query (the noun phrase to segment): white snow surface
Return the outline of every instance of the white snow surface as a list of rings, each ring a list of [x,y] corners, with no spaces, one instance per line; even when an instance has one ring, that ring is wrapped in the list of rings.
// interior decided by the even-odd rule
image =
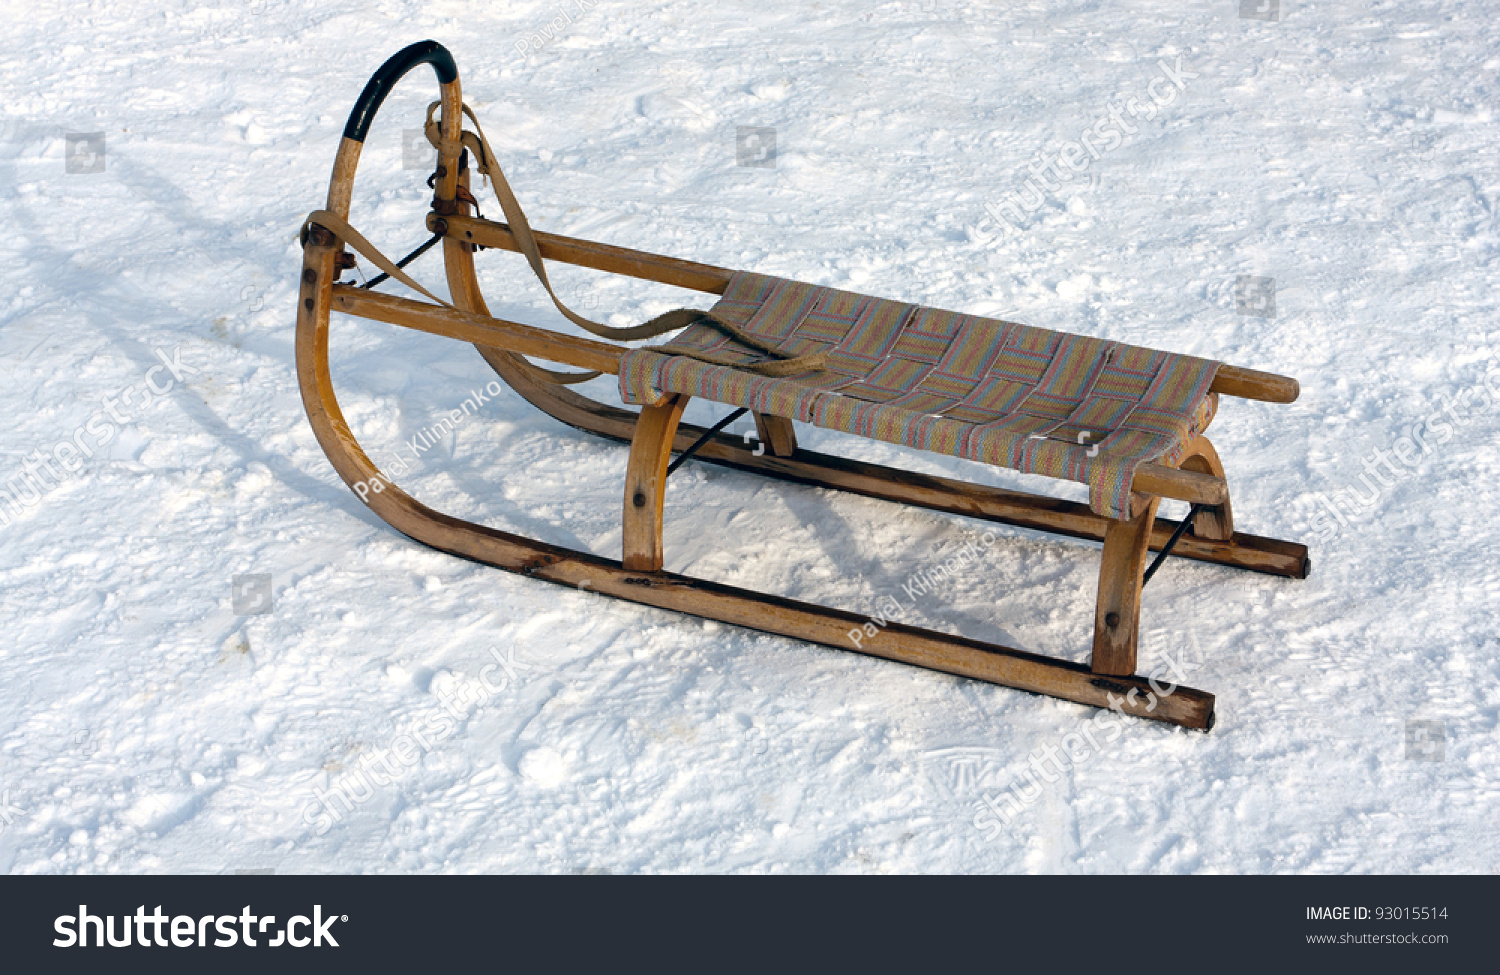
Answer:
[[[0,457],[11,479],[134,387],[123,430],[0,528],[0,869],[13,872],[1491,872],[1497,870],[1500,401],[1475,393],[1497,364],[1497,34],[1485,2],[1281,2],[1279,22],[1241,18],[1236,0],[1023,3],[619,2],[55,3],[10,9],[0,58]],[[1313,544],[1313,574],[1304,582],[1173,560],[1145,591],[1141,670],[1158,673],[1169,654],[1219,700],[1211,734],[1127,719],[1085,756],[1027,780],[1028,756],[1072,746],[1094,709],[634,605],[513,575],[426,549],[376,519],[330,469],[305,419],[294,375],[295,230],[322,200],[346,115],[371,72],[401,46],[430,36],[453,50],[466,91],[535,225],[556,232],[1201,356],[1299,377],[1303,396],[1291,407],[1226,398],[1212,434],[1230,472],[1239,529]],[[915,601],[901,586],[981,537],[985,523],[688,463],[669,483],[667,569],[868,614],[895,596],[902,621],[1083,661],[1091,639],[1098,546],[1000,526],[979,565]],[[563,426],[504,389],[414,460],[406,443],[496,377],[469,345],[345,318],[333,325],[334,371],[351,424],[378,462],[408,458],[402,486],[438,510],[557,544],[617,558],[624,448]],[[402,138],[437,92],[427,68],[401,84],[377,118],[360,169],[352,221],[391,254],[423,241],[427,172],[402,168]],[[1192,77],[1156,117],[1054,192],[1017,236],[985,233],[986,207],[1021,189],[1037,153],[1053,152],[1180,60]],[[1082,488],[798,426],[802,445],[852,457],[1080,499]],[[622,326],[703,296],[562,266],[553,279],[576,307]],[[1462,393],[1456,437],[1433,445],[1342,526],[1318,499],[1368,491],[1366,461]],[[569,330],[517,256],[478,255],[494,314]],[[332,795],[415,726],[436,727],[446,699],[459,717],[347,813]],[[738,126],[775,127],[775,168],[736,165]],[[272,611],[237,615],[230,584],[241,573],[272,576]],[[1236,313],[1239,275],[1275,278],[1275,317]],[[104,132],[104,172],[66,172],[68,134]],[[141,401],[157,352],[179,355],[187,379]],[[1032,798],[1004,825],[985,810],[1019,780]],[[431,287],[444,280],[436,252],[411,267]],[[725,408],[697,401],[687,420],[709,422]],[[618,402],[608,377],[584,390]],[[498,692],[464,698],[484,673]]]

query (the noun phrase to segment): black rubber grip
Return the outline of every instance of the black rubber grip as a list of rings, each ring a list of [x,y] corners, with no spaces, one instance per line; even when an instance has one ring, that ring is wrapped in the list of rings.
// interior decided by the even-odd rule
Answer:
[[[425,40],[408,46],[387,60],[374,74],[363,90],[350,115],[343,136],[363,143],[375,116],[384,100],[400,79],[419,64],[432,64],[440,84],[449,84],[457,78],[457,69],[451,53],[435,40]]]

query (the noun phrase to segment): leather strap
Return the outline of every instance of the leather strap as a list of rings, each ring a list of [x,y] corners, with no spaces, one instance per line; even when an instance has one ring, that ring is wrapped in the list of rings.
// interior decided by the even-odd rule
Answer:
[[[767,376],[782,376],[821,370],[825,367],[822,353],[795,356],[780,350],[738,327],[702,311],[687,308],[670,311],[638,326],[619,328],[595,322],[576,313],[562,302],[551,285],[539,247],[526,215],[496,160],[496,156],[474,112],[465,104],[461,109],[474,125],[475,132],[464,131],[456,147],[442,137],[435,113],[441,102],[429,104],[424,130],[429,141],[445,155],[454,156],[463,148],[469,149],[475,161],[475,168],[491,185],[519,248],[557,308],[568,320],[598,337],[618,341],[649,338],[700,322],[711,325],[743,345],[779,361],[741,365],[730,359],[708,353],[671,350],[670,354],[679,354],[717,364],[732,366]]]
[[[428,108],[424,131],[428,139],[445,156],[452,157],[467,148],[475,159],[475,168],[492,186],[517,245],[560,313],[573,323],[596,336],[614,341],[643,340],[699,323],[710,325],[744,346],[770,357],[767,361],[745,364],[729,357],[705,351],[662,349],[662,354],[683,356],[768,377],[780,377],[824,370],[825,354],[791,355],[736,326],[701,310],[686,308],[672,310],[634,327],[621,328],[600,324],[578,314],[564,304],[551,285],[535,235],[473,111],[465,103],[461,111],[474,123],[475,132],[463,131],[459,140],[444,140],[434,114],[441,102],[433,102]],[[303,240],[311,223],[324,227],[390,277],[445,307],[457,311],[453,305],[433,294],[395,264],[342,217],[326,209],[313,211],[303,224]],[[539,370],[566,382],[582,382],[598,374],[563,374]]]

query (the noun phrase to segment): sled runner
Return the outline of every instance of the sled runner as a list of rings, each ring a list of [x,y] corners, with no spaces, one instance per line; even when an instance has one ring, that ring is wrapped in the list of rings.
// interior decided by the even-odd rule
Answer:
[[[1135,675],[1142,587],[1167,554],[1292,578],[1307,576],[1307,546],[1236,532],[1223,467],[1204,433],[1224,395],[1285,404],[1297,399],[1299,385],[1292,379],[1206,360],[929,308],[531,230],[482,130],[462,101],[456,66],[446,49],[430,40],[408,47],[380,66],[353,109],[335,162],[327,204],[306,222],[296,344],[299,384],[316,437],[341,477],[375,513],[402,533],[434,548],[543,580],[741,626],[1197,729],[1213,726],[1214,695],[1183,686],[1165,687]],[[688,456],[743,471],[1103,543],[1091,662],[1081,664],[847,612],[663,571],[662,528],[667,477]],[[504,382],[535,406],[568,425],[630,444],[622,507],[623,551],[616,561],[455,519],[425,506],[390,482],[356,442],[335,398],[328,363],[328,328],[334,311],[472,343]],[[438,153],[428,242],[398,263],[384,256],[347,223],[356,166],[372,119],[395,82],[422,63],[434,68],[441,89],[425,128]],[[1087,505],[812,453],[796,445],[793,421],[1089,485]],[[681,309],[634,328],[612,328],[578,316],[553,295],[543,260],[559,261],[720,296],[709,312]],[[474,254],[483,247],[522,253],[564,315],[597,339],[561,333],[490,317],[476,279]],[[427,292],[401,268],[440,242],[451,304]],[[683,409],[695,395],[736,409],[711,430],[681,423]],[[567,387],[602,374],[616,375],[626,410],[597,402]],[[470,185],[475,171],[492,182],[506,222],[478,218]],[[721,430],[748,410],[765,445],[760,451]],[[383,272],[361,287],[336,281],[356,260],[350,248]],[[1192,508],[1181,523],[1155,518],[1161,499],[1187,501]],[[418,301],[372,290],[391,276],[432,300]],[[618,343],[676,332],[664,344],[630,347]]]

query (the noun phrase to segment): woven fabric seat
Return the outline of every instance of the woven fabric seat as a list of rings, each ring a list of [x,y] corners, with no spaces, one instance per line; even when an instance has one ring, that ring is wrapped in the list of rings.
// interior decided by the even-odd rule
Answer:
[[[1215,398],[1208,396],[1219,362],[852,293],[749,272],[736,273],[712,314],[791,354],[825,352],[827,370],[775,379],[689,357],[699,352],[749,365],[766,359],[709,324],[692,325],[662,346],[630,350],[622,359],[618,380],[623,401],[653,406],[677,392],[884,441],[1088,484],[1092,510],[1111,519],[1130,517],[1130,485],[1137,465],[1151,461],[1174,465],[1189,443],[1211,421]]]

